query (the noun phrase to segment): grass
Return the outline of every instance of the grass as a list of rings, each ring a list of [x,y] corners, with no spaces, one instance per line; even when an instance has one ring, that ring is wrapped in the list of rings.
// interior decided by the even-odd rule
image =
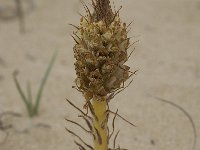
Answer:
[[[51,59],[44,75],[40,83],[40,85],[37,93],[36,96],[35,100],[33,102],[31,86],[30,82],[27,82],[26,92],[28,92],[25,95],[25,91],[23,91],[21,86],[17,78],[17,72],[13,73],[13,77],[17,90],[19,93],[21,97],[21,98],[25,105],[28,113],[29,117],[33,117],[38,115],[39,108],[43,92],[44,88],[48,78],[51,71],[57,55],[57,50],[53,55]]]

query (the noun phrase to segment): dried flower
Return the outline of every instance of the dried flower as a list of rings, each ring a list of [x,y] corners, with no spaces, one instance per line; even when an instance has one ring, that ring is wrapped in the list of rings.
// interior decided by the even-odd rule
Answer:
[[[109,0],[104,1],[97,0],[96,3],[93,3],[94,9],[94,13],[81,18],[80,25],[75,33],[74,39],[76,40],[76,44],[74,47],[75,58],[76,58],[75,66],[77,77],[75,81],[78,88],[85,94],[87,99],[91,99],[95,96],[96,97],[108,96],[107,95],[120,88],[121,84],[126,81],[129,77],[129,67],[123,64],[128,60],[127,50],[129,46],[129,38],[127,37],[126,24],[121,22],[118,12],[114,15],[109,5]],[[91,95],[88,98],[87,95]]]

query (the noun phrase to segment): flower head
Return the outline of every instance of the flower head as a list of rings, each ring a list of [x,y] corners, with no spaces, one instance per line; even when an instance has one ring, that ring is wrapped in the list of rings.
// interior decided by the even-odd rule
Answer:
[[[75,81],[78,88],[80,90],[86,95],[86,99],[90,99],[94,97],[94,96],[99,97],[106,96],[116,90],[120,88],[122,83],[126,81],[129,77],[129,67],[123,64],[128,60],[127,50],[129,46],[129,38],[127,37],[126,24],[121,22],[117,11],[114,15],[109,5],[108,0],[96,0],[96,3],[93,2],[94,9],[94,13],[86,16],[82,17],[78,29],[75,33],[75,38],[76,44],[74,47],[74,55],[76,60],[75,64],[75,68],[77,77]]]

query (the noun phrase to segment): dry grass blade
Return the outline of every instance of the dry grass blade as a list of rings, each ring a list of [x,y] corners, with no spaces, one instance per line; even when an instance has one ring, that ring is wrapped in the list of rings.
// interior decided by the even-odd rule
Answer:
[[[135,41],[129,45],[128,49],[134,45],[134,44],[139,42],[139,40]]]
[[[115,120],[118,112],[118,108],[113,118],[112,125],[112,129],[113,129],[109,137],[109,140],[111,138],[114,132],[115,128]]]
[[[109,137],[110,133],[109,128],[107,125],[107,130],[108,134],[107,132],[107,137]],[[107,139],[108,141],[109,144],[109,138]]]
[[[87,149],[83,147],[85,146],[83,146],[79,143],[76,141],[73,142],[78,146],[79,146],[80,150],[85,150]]]
[[[83,127],[83,126],[76,122],[68,119],[66,118],[65,120],[74,124],[78,126],[86,132],[91,134],[93,132],[89,131]]]
[[[73,34],[74,35],[81,41],[81,39],[74,31]]]
[[[77,30],[81,29],[79,27],[72,24],[68,24],[71,26],[77,29]]]
[[[71,35],[71,36],[76,43],[79,44],[79,43],[73,35]]]
[[[67,102],[76,109],[80,112],[81,112],[81,115],[82,113],[85,117],[87,115],[79,108],[69,100],[66,98]]]
[[[113,95],[111,99],[115,97],[115,96],[123,91],[130,86],[133,81],[133,79],[127,84],[129,85],[127,85],[123,88],[115,93]],[[133,72],[133,74],[134,74],[134,73]]]
[[[127,26],[126,28],[127,30],[134,21],[133,19]]]
[[[83,144],[89,148],[89,149],[94,150],[92,146],[91,146],[85,142],[84,141],[82,138],[70,130],[66,128],[65,128],[68,132],[78,138]]]
[[[135,50],[135,49],[134,47],[133,49],[128,56],[128,57],[127,61],[131,56],[132,54]]]
[[[124,87],[124,84],[123,87],[118,88],[118,89],[109,95],[107,99],[107,103],[111,101],[114,97],[123,91],[130,86],[133,81],[133,79],[128,83],[129,84]],[[132,73],[129,77],[129,78],[137,72],[138,71],[136,71]]]
[[[136,127],[136,125],[135,125],[129,121],[125,119],[125,118],[118,114],[117,113],[117,117],[121,118],[123,120],[129,124],[134,127]],[[112,114],[116,114],[116,113],[110,110],[107,111]]]
[[[114,138],[113,144],[114,150],[116,146],[116,140],[119,134],[120,130],[119,129]]]
[[[86,117],[86,116],[79,115],[79,117],[82,117],[85,121],[87,125],[91,132],[93,131],[93,130],[92,126],[90,122]],[[91,119],[90,117],[89,119]],[[87,115],[87,117],[88,117],[88,116]]]
[[[175,103],[165,99],[154,96],[150,94],[147,94],[150,96],[156,99],[157,100],[161,101],[162,102],[167,103],[173,106],[178,109],[182,112],[184,113],[184,114],[189,120],[192,126],[194,136],[194,140],[192,148],[194,149],[192,150],[195,150],[197,137],[197,133],[195,124],[190,114],[183,108]]]

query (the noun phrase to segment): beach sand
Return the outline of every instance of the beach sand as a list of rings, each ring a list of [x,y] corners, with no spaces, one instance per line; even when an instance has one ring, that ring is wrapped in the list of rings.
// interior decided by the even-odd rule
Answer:
[[[122,148],[126,148],[130,150],[192,150],[194,138],[192,126],[189,120],[183,112],[171,105],[160,101],[154,97],[162,98],[172,102],[184,108],[190,115],[193,119],[196,126],[196,135],[200,136],[200,36],[200,1],[196,0],[129,0],[123,1],[119,0],[115,1],[116,9],[123,5],[120,15],[123,21],[128,23],[133,20],[132,29],[129,34],[133,42],[139,40],[135,45],[135,50],[127,64],[134,70],[139,70],[133,79],[133,83],[123,92],[116,96],[110,103],[110,108],[114,111],[119,108],[119,114],[138,126],[134,128],[119,118],[116,119],[116,131],[120,129],[120,133],[117,142]],[[35,5],[33,10],[27,12],[25,17],[26,27],[26,34],[20,34],[19,29],[19,23],[17,19],[7,20],[0,20],[0,113],[8,111],[19,113],[21,117],[11,115],[7,115],[2,118],[3,125],[7,125],[11,124],[13,127],[4,131],[0,129],[0,144],[8,132],[8,136],[5,142],[0,145],[0,150],[74,150],[79,148],[73,143],[74,137],[65,131],[65,127],[72,129],[91,144],[91,137],[74,126],[68,123],[63,119],[67,118],[83,122],[77,117],[79,113],[66,102],[65,98],[69,99],[74,103],[81,108],[84,104],[84,100],[79,92],[71,88],[74,84],[75,74],[74,67],[73,48],[74,42],[70,35],[75,28],[68,25],[70,23],[77,25],[80,17],[77,12],[85,13],[84,12],[79,1],[61,0],[34,0]],[[12,78],[13,71],[18,70],[20,75],[18,77],[25,90],[27,80],[30,80],[33,92],[35,97],[41,79],[52,55],[55,50],[59,51],[58,57],[45,87],[41,103],[38,117],[29,119],[24,105],[17,91]],[[200,141],[198,137],[195,150],[200,150]],[[0,7],[7,3],[7,0],[0,0]],[[13,8],[13,3],[9,2]],[[26,3],[24,8],[28,8]],[[111,141],[110,146],[114,144]],[[111,121],[113,116],[110,116]]]

